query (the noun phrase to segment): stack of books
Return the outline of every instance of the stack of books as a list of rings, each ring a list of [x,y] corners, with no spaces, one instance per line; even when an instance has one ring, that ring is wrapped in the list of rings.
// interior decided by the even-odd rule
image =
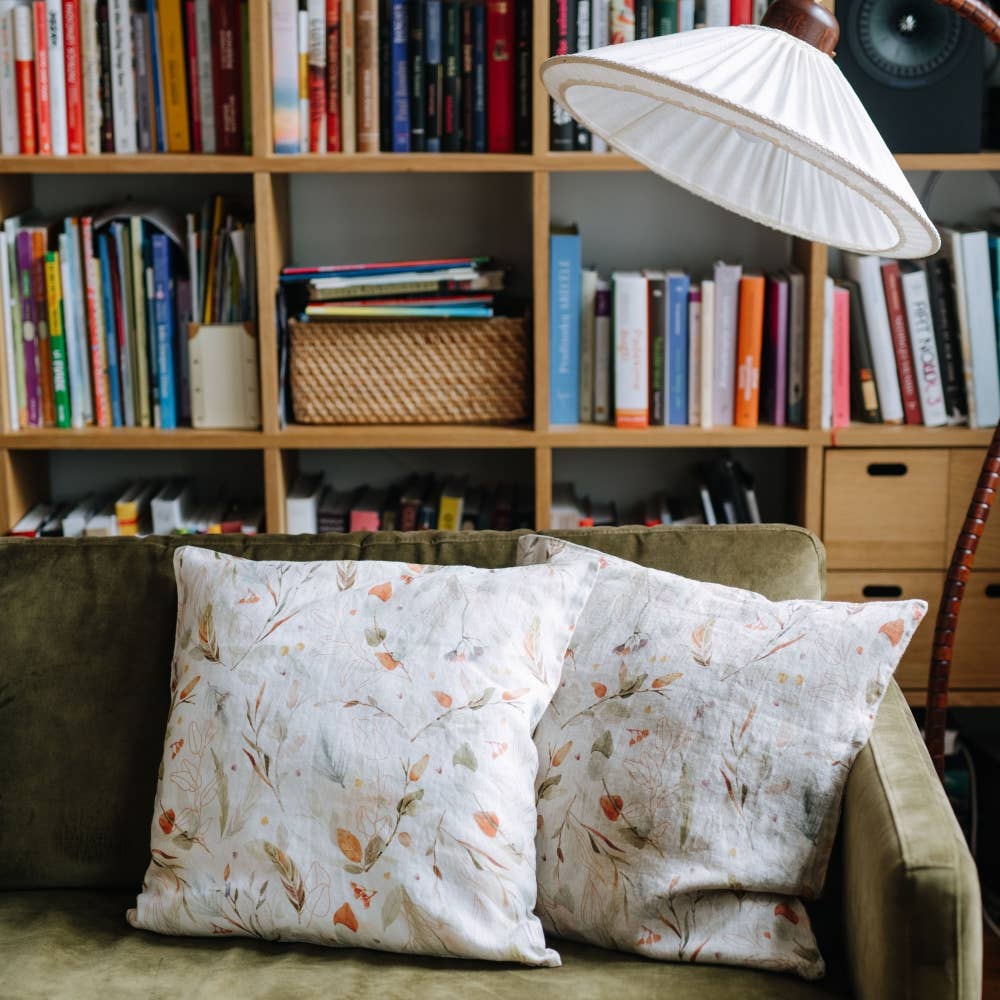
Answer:
[[[804,424],[806,316],[804,275],[795,268],[765,274],[744,273],[741,265],[719,261],[702,281],[681,269],[616,271],[606,281],[596,270],[582,268],[580,236],[575,230],[552,232],[550,251],[550,420],[551,424],[612,423],[624,429],[666,425],[734,426],[755,427],[762,421],[778,426]]]
[[[164,482],[145,480],[134,481],[111,493],[91,493],[72,501],[36,504],[11,530],[11,535],[23,537],[140,536],[146,535],[239,533],[256,534],[263,529],[264,512],[260,503],[238,503],[224,497],[198,502],[193,482],[184,478]]]
[[[29,154],[56,155],[145,152],[250,154],[247,0],[17,0],[0,0],[0,149],[3,155]]]
[[[504,290],[505,272],[492,265],[488,256],[310,267],[288,267],[282,271],[280,281],[288,289],[299,289],[295,296],[301,302],[303,287],[308,301],[301,310],[303,320],[320,320],[358,318],[486,318],[493,317],[497,295]]]
[[[629,0],[628,0],[551,0],[550,55],[565,55],[605,46],[705,27],[719,27],[759,24],[769,0]],[[550,123],[550,148],[554,151],[576,151],[608,152],[608,145],[599,137],[593,136],[552,101]]]
[[[478,153],[529,153],[531,149],[531,46],[532,4],[527,0],[309,0],[271,0],[274,148],[277,153],[473,152]]]
[[[753,477],[741,463],[728,457],[720,456],[702,464],[695,470],[698,492],[696,497],[679,497],[662,490],[629,507],[622,518],[619,514],[619,505],[613,501],[592,500],[589,496],[580,497],[572,483],[554,483],[550,527],[557,529],[625,524],[636,524],[651,527],[659,525],[762,523]]]
[[[405,481],[382,489],[365,485],[344,491],[325,484],[322,473],[298,475],[286,499],[286,531],[291,534],[391,530],[507,530],[533,527],[532,492],[510,484],[471,484],[463,477],[444,480],[430,476],[412,475]]]
[[[938,255],[916,263],[845,254],[845,280],[827,279],[823,375],[822,426],[845,427],[850,421],[935,426],[966,423],[973,427],[993,427],[1000,419],[1000,374],[998,370],[998,329],[1000,325],[1000,238],[982,229],[940,227],[943,247]]]
[[[188,323],[252,320],[255,314],[253,227],[229,214],[220,196],[187,217],[187,228],[164,210],[127,204],[54,221],[28,215],[6,218],[0,237],[0,313],[6,350],[11,427],[16,430],[25,427],[140,427],[175,428],[191,419]],[[211,371],[198,376],[211,380]]]

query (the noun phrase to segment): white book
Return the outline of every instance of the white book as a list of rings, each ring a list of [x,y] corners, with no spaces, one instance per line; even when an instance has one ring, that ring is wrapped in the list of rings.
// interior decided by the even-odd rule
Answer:
[[[51,516],[55,508],[53,504],[41,503],[29,509],[18,521],[11,530],[11,535],[30,536],[35,536],[40,528]]]
[[[637,272],[616,272],[613,276],[614,293],[613,297],[614,373],[614,400],[615,424],[620,427],[647,427],[649,423],[649,336],[647,279]]]
[[[164,484],[151,501],[152,531],[154,535],[168,535],[185,528],[192,517],[195,503],[193,482],[185,479],[173,479]]]
[[[90,155],[99,154],[101,150],[100,132],[102,116],[100,86],[100,51],[98,43],[97,26],[96,0],[81,0],[80,21],[83,103],[85,152]]]
[[[91,537],[117,536],[119,534],[117,518],[115,514],[115,504],[113,500],[107,500],[90,518],[87,522],[84,531],[84,536]]]
[[[71,426],[77,428],[84,427],[84,385],[87,380],[87,373],[85,367],[85,355],[81,351],[81,343],[76,324],[77,314],[73,306],[74,299],[81,294],[73,281],[72,254],[69,237],[65,232],[58,235],[60,275],[63,298],[63,323],[70,402]]]
[[[133,65],[133,47],[130,12],[128,0],[109,0],[109,25],[112,85],[112,104],[115,152],[119,154],[132,154],[137,152],[137,109]]]
[[[18,155],[20,151],[20,142],[17,105],[17,88],[15,74],[13,9],[15,0],[0,0],[0,152],[4,155]]]
[[[786,419],[789,424],[805,424],[804,404],[806,327],[805,275],[802,271],[793,268],[785,272],[789,286],[788,317],[788,368],[787,372]]]
[[[212,72],[210,0],[195,0],[195,28],[196,54],[198,73],[198,90],[203,153],[216,153],[217,145],[214,103],[214,92]]]
[[[714,352],[715,338],[714,333],[715,311],[715,282],[709,279],[701,281],[701,321],[698,333],[701,341],[700,422],[702,427],[709,428],[713,427],[714,405]]]
[[[612,340],[610,306],[611,291],[609,282],[598,278],[595,291],[594,351],[593,422],[607,424],[611,419],[611,374]]]
[[[8,416],[9,426],[12,431],[20,430],[18,380],[15,347],[15,325],[11,308],[12,304],[7,234],[0,231],[0,295],[2,295],[2,315],[6,360],[9,409]],[[19,353],[22,345],[18,344],[16,349]]]
[[[950,261],[954,289],[969,413],[969,426],[974,427],[993,427],[1000,419],[1000,379],[998,375],[996,331],[995,327],[987,234],[983,231],[969,231],[939,226],[942,242],[942,252]]]
[[[318,512],[323,482],[323,474],[300,474],[296,478],[286,500],[286,534],[316,534],[318,530]]]
[[[902,423],[904,416],[903,406],[881,271],[880,257],[850,253],[845,251],[843,255],[847,277],[859,284],[872,357],[875,381],[883,420],[887,423]]]
[[[590,21],[591,25],[591,48],[599,48],[607,46],[610,41],[610,0],[592,0]],[[591,149],[593,153],[603,154],[608,152],[608,146],[604,138],[591,134]]]
[[[741,265],[720,261],[715,264],[713,277],[715,288],[714,315],[713,390],[713,424],[717,426],[732,426],[734,419],[734,409],[736,385],[736,364],[738,325],[739,287],[742,271]]]
[[[678,0],[677,7],[677,32],[694,30],[695,26],[696,12],[695,0]]]
[[[728,27],[730,24],[730,4],[729,0],[705,0],[705,27]]]
[[[593,422],[594,349],[596,295],[598,278],[597,270],[585,269],[581,273],[581,334],[579,380],[579,420],[583,423]]]
[[[833,400],[834,302],[834,283],[832,277],[826,276],[824,283],[824,318],[822,348],[821,416],[821,428],[827,430],[832,428]]]
[[[86,527],[91,518],[96,514],[105,501],[95,494],[91,493],[86,495],[74,504],[72,508],[67,512],[62,521],[63,537],[80,537],[84,535]]]
[[[571,483],[557,482],[552,485],[552,494],[550,519],[551,529],[556,530],[579,527],[583,513],[583,509]]]
[[[693,288],[689,294],[688,315],[688,426],[699,426],[701,422],[701,346],[702,342],[700,334],[702,307],[702,294],[700,288]]]
[[[50,111],[53,154],[59,156],[68,155],[67,111],[65,79],[65,63],[62,0],[46,0],[46,27],[48,43],[48,60]]]
[[[908,262],[900,262],[901,279],[913,365],[923,418],[925,426],[943,426],[949,422],[945,406],[942,377],[935,338],[926,273],[922,267]]]

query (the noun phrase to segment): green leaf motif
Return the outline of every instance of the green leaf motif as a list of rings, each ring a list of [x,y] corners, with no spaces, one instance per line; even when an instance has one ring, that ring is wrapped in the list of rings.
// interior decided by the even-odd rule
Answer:
[[[453,766],[464,766],[471,771],[475,772],[478,767],[477,759],[469,743],[465,742],[455,752],[453,756]]]
[[[215,777],[218,788],[218,795],[220,806],[220,836],[224,836],[228,817],[229,806],[228,779],[223,764],[213,748],[211,751],[214,764]]]
[[[486,706],[490,701],[495,691],[495,688],[490,687],[475,699],[469,702],[468,708],[472,710],[478,710]]]
[[[379,858],[385,849],[386,844],[381,836],[375,834],[368,842],[365,848],[364,855],[364,863],[366,868],[370,868]]]
[[[390,893],[386,899],[382,909],[382,916],[381,918],[383,930],[387,929],[398,917],[402,910],[402,888],[397,885]]]
[[[625,684],[623,684],[619,692],[619,696],[624,699],[630,697],[640,690],[648,675],[644,673],[633,678],[629,678]]]
[[[397,806],[397,811],[400,816],[410,815],[414,812],[416,804],[424,797],[424,789],[419,789],[403,796],[400,800]]]
[[[592,753],[600,753],[606,758],[610,759],[613,753],[614,748],[612,735],[610,730],[605,730],[600,737],[594,741],[591,750]]]
[[[364,633],[367,644],[373,648],[379,645],[387,638],[387,631],[377,626],[373,625],[365,629]]]
[[[557,791],[557,787],[561,781],[562,775],[559,774],[545,778],[538,788],[537,797],[540,800],[554,797]]]

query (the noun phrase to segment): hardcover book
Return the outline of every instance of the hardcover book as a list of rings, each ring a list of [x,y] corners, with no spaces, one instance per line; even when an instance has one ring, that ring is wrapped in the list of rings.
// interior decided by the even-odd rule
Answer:
[[[579,367],[581,283],[581,241],[579,233],[573,227],[567,230],[553,229],[550,240],[550,422],[555,425],[578,423],[580,417],[579,387],[580,383]]]
[[[649,324],[647,279],[637,272],[617,272],[613,275],[614,393],[615,423],[619,428],[643,428],[649,426]]]

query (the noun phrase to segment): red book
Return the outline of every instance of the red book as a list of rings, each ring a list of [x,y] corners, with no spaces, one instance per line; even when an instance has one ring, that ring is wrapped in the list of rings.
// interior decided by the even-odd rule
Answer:
[[[111,427],[113,422],[110,401],[110,389],[107,370],[106,347],[103,324],[99,322],[99,310],[98,297],[100,293],[95,279],[99,269],[94,254],[92,217],[82,217],[80,222],[87,314],[88,337],[92,383],[94,391],[94,405],[95,421],[98,427]]]
[[[33,50],[33,40],[34,30],[32,9],[25,6],[15,6],[14,11],[15,49],[15,69],[21,154],[32,155],[37,153],[37,134],[35,120],[35,68]]]
[[[833,326],[832,418],[832,428],[848,427],[850,425],[850,293],[846,288],[836,287],[834,291]]]
[[[67,120],[68,154],[73,155],[83,153],[85,140],[83,108],[81,42],[79,12],[79,0],[62,0],[64,51],[64,64]]]
[[[33,6],[35,51],[36,95],[38,130],[38,153],[45,155],[52,155],[52,132],[48,59],[48,39],[46,5],[45,0],[35,0]]]
[[[514,58],[515,36],[515,21],[514,0],[488,0],[486,14],[487,54],[487,147],[489,153],[513,153],[515,149]]]
[[[324,18],[321,25],[314,24],[311,17],[309,22],[308,55],[309,140],[309,151],[316,153],[327,151],[324,133],[327,125],[326,34],[324,9]]]
[[[908,328],[902,290],[901,272],[897,261],[890,260],[882,263],[881,268],[889,322],[903,402],[906,424],[922,425],[922,416],[910,346]]]
[[[185,0],[184,5],[185,42],[187,63],[188,81],[189,115],[191,123],[191,136],[192,152],[203,153],[202,125],[200,110],[200,99],[197,46],[196,41],[196,17],[194,0]]]
[[[342,152],[340,129],[340,106],[341,102],[340,87],[340,0],[326,0],[326,35],[327,53],[326,74],[327,152]]]
[[[243,142],[240,22],[238,0],[218,0],[211,5],[213,89],[214,93],[215,117],[218,152],[224,154],[237,154],[242,152]]]
[[[752,23],[752,0],[730,0],[730,26],[738,26]]]

